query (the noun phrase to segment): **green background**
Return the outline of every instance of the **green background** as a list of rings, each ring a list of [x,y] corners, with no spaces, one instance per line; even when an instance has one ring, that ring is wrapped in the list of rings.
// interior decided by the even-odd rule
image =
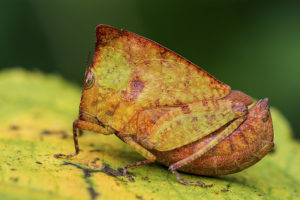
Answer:
[[[131,31],[151,39],[163,45],[185,57],[203,68],[217,78],[235,89],[243,91],[256,98],[270,97],[270,105],[278,107],[291,123],[297,137],[300,138],[300,126],[298,114],[300,106],[300,94],[299,90],[300,82],[300,1],[236,1],[232,0],[224,1],[196,1],[154,0],[150,1],[132,0],[127,1],[121,0],[100,1],[96,0],[54,0],[50,1],[30,0],[0,0],[0,68],[9,68],[20,66],[29,69],[52,73],[56,73],[77,84],[81,84],[86,63],[88,52],[93,53],[95,40],[95,26],[99,24],[106,24]]]

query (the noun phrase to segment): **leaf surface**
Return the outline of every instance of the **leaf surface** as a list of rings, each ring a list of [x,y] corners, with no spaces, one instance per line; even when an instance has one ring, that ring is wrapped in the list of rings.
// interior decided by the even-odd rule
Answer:
[[[78,117],[78,107],[81,93],[80,89],[57,76],[28,72],[18,69],[1,71],[0,77],[0,199],[145,199],[274,199],[300,199],[300,175],[299,171],[300,161],[300,143],[292,139],[292,132],[286,119],[275,109],[271,109],[274,126],[275,149],[257,164],[239,173],[224,176],[212,177],[204,177],[186,174],[181,175],[187,180],[201,180],[208,184],[215,184],[212,188],[203,188],[195,186],[185,186],[177,182],[176,178],[164,167],[158,164],[137,167],[129,170],[133,175],[135,182],[130,182],[122,176],[119,169],[126,165],[144,159],[115,136],[106,136],[86,132],[79,140],[81,151],[79,155],[71,159],[57,159],[52,156],[57,153],[70,153],[74,151],[72,136],[72,121]]]

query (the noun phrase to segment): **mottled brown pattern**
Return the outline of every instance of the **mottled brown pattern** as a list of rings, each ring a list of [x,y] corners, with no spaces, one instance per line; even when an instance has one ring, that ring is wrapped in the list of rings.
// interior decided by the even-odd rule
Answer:
[[[182,111],[184,114],[188,114],[192,112],[191,111],[188,105],[185,105],[181,106]]]
[[[197,117],[193,117],[192,120],[193,122],[197,122],[198,120],[198,118]]]
[[[175,103],[178,105],[182,105],[183,104],[181,100],[178,99],[177,98]]]
[[[106,111],[106,114],[110,116],[111,116],[115,113],[112,111],[108,111],[110,110]]]
[[[132,81],[130,85],[130,88],[131,90],[129,95],[131,100],[134,101],[136,100],[138,96],[142,91],[145,86],[145,83],[138,79],[136,79]]]
[[[231,101],[234,102],[240,102],[246,105],[249,105],[253,103],[253,99],[251,98],[247,95],[240,91],[233,90],[225,97],[221,99],[233,100]]]
[[[267,102],[261,100],[249,110],[248,119],[237,129],[230,135],[232,136],[226,138],[212,149],[199,158],[178,170],[196,174],[213,176],[214,175],[229,174],[238,172],[256,163],[268,153],[274,147],[273,138],[273,132],[272,121]],[[163,164],[168,166],[194,153],[212,139],[220,131],[218,131],[206,137],[195,142],[173,150],[164,152],[152,150],[151,152],[157,156],[157,160]],[[264,123],[263,119],[267,116],[269,117]],[[232,148],[231,141],[234,145],[234,152]],[[249,142],[245,142],[245,137],[246,139]]]

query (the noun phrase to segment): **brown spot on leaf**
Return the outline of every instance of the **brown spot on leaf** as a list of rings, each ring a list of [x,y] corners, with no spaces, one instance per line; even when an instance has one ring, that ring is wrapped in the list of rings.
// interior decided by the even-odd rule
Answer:
[[[142,200],[143,200],[143,197],[138,195],[136,195],[136,198]]]
[[[14,182],[18,182],[19,178],[17,177],[10,177],[10,180]]]
[[[44,135],[49,135],[55,133],[53,132],[48,130],[44,130],[40,133]]]
[[[142,177],[142,180],[147,181],[149,183],[151,183],[151,181],[150,181],[148,176],[144,176],[146,177]]]
[[[95,158],[91,163],[96,164],[96,162],[100,160],[99,158]]]
[[[232,186],[229,184],[227,184],[226,189],[222,189],[221,192],[229,192],[230,190],[228,189]]]
[[[222,189],[221,192],[229,192],[229,190],[227,189]]]
[[[12,130],[19,130],[19,127],[16,125],[11,125],[10,128]]]
[[[68,138],[68,136],[67,132],[63,130],[57,131],[44,130],[40,132],[42,133],[40,134],[45,135],[49,135],[56,134],[61,135],[61,138],[64,139]]]
[[[66,162],[65,161],[64,165],[71,165],[76,167],[77,168],[82,170],[84,174],[84,175],[83,179],[84,178],[87,184],[89,184],[90,187],[85,188],[88,190],[88,191],[92,200],[93,200],[100,194],[98,193],[97,193],[93,187],[93,186],[89,180],[88,179],[91,175],[91,173],[100,172],[104,172],[101,170],[97,170],[84,168],[81,166],[74,163]]]
[[[104,150],[98,149],[93,149],[88,152],[102,152]]]
[[[61,133],[61,138],[64,139],[68,138],[68,134],[64,131],[59,132]],[[81,136],[83,134],[82,130],[79,130],[79,135]]]

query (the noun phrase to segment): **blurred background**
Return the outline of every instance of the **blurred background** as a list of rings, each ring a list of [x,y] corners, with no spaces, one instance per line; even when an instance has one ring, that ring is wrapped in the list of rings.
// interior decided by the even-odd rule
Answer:
[[[253,97],[258,98],[270,97],[270,105],[279,108],[292,124],[296,137],[300,139],[300,126],[298,114],[300,110],[300,94],[299,90],[300,82],[300,1],[263,1],[227,0],[199,1],[153,0],[149,1],[133,0],[115,0],[105,1],[87,0],[83,1],[75,0],[53,0],[49,1],[31,0],[0,0],[0,69],[21,66],[27,69],[59,74],[72,82],[81,86],[88,53],[93,54],[95,39],[95,26],[99,24],[106,24],[131,31],[151,39],[176,52],[198,65],[220,80],[229,85],[234,89],[243,91]]]

